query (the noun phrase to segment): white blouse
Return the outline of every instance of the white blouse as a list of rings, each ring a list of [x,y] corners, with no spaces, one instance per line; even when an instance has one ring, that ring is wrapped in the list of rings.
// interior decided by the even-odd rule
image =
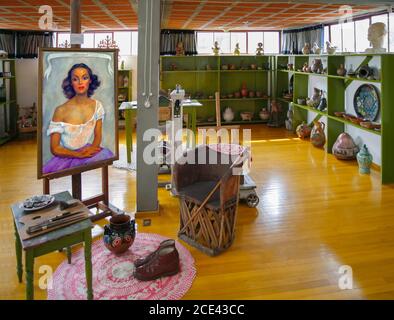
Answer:
[[[54,133],[61,133],[61,145],[66,148],[70,150],[76,150],[81,148],[88,144],[94,135],[95,126],[97,121],[104,118],[105,112],[101,102],[96,99],[96,104],[95,111],[91,119],[85,123],[79,125],[75,125],[63,122],[57,122],[51,121],[49,127],[47,131],[47,135],[49,136]]]

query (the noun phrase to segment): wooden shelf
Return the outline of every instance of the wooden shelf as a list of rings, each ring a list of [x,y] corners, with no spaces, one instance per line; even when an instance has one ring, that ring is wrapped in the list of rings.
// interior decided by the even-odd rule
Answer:
[[[334,116],[328,115],[329,118],[339,122],[344,123],[344,124],[353,126],[357,128],[373,134],[380,135],[381,135],[381,131],[374,130],[363,127],[362,126],[347,120],[343,118],[341,118]]]
[[[226,98],[222,99],[222,98],[219,100],[224,101],[252,101],[263,100],[267,100],[271,99],[269,97],[263,98],[264,97],[260,97],[258,98]]]
[[[257,124],[261,124],[268,123],[268,121],[266,120],[252,120],[250,121],[236,120],[228,122],[222,120],[221,124],[222,126],[231,125],[238,125]],[[214,121],[212,122],[197,122],[197,125],[200,126],[216,126],[216,122]]]
[[[323,116],[327,116],[328,115],[327,111],[321,111],[311,107],[305,105],[301,105],[293,103],[294,108],[295,107],[301,108],[305,110],[306,110],[319,114]]]

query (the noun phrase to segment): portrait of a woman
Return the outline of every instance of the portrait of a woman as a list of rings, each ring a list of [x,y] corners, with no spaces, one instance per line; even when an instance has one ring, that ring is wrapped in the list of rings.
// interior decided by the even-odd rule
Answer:
[[[43,166],[43,174],[51,173],[82,166],[113,158],[114,154],[108,149],[101,146],[103,137],[103,122],[105,118],[105,111],[101,102],[93,98],[95,91],[100,87],[101,83],[98,77],[87,64],[79,63],[72,66],[62,84],[63,95],[67,98],[66,102],[56,107],[46,132],[47,135],[50,139],[50,149],[52,156]]]

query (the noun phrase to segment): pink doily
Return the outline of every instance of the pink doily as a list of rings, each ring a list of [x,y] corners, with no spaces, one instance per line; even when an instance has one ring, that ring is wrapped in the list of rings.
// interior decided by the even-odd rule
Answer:
[[[93,274],[92,278],[94,299],[101,300],[176,300],[181,298],[190,288],[196,274],[196,270],[194,266],[194,259],[186,248],[176,241],[176,247],[179,253],[180,261],[180,272],[173,276],[165,277],[152,281],[143,282],[138,280],[133,277],[134,266],[133,261],[139,258],[147,256],[151,252],[156,250],[161,241],[168,239],[157,234],[143,233],[137,233],[135,240],[133,244],[128,251],[121,255],[116,256],[105,247],[102,239],[95,241],[92,245],[92,258]],[[48,291],[48,300],[87,300],[85,274],[84,250],[82,249],[72,255],[72,264],[68,264],[66,260],[58,267],[53,276],[53,288]]]

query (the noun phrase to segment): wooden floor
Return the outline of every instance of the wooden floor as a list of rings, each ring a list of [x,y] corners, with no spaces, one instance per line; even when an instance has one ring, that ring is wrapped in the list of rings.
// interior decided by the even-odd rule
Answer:
[[[235,243],[228,251],[218,257],[209,257],[188,246],[196,262],[197,276],[185,299],[394,299],[394,186],[380,186],[379,172],[373,171],[371,175],[359,175],[356,162],[342,162],[281,129],[274,129],[255,124],[252,128],[252,141],[253,165],[251,175],[257,184],[261,202],[256,210],[241,204],[239,209]],[[34,140],[13,141],[0,148],[0,299],[25,299],[25,285],[17,282],[13,229],[9,205],[14,202],[41,192],[42,184],[36,178],[36,145]],[[167,237],[175,238],[178,230],[179,216],[178,202],[164,190],[159,190],[161,215],[153,217],[151,226],[143,227],[141,219],[137,219],[139,232],[157,233]],[[113,204],[128,211],[133,211],[135,206],[135,173],[110,168],[110,199]],[[35,270],[35,299],[46,299],[46,292],[38,288],[38,268],[42,265],[49,265],[55,268],[66,258],[63,253],[54,253],[36,259]],[[84,198],[100,192],[100,172],[94,171],[83,175],[85,189]],[[339,290],[339,267],[348,264],[353,269],[353,290]],[[52,183],[53,193],[71,188],[69,179],[61,179]],[[121,133],[121,160],[125,159],[125,135]]]

